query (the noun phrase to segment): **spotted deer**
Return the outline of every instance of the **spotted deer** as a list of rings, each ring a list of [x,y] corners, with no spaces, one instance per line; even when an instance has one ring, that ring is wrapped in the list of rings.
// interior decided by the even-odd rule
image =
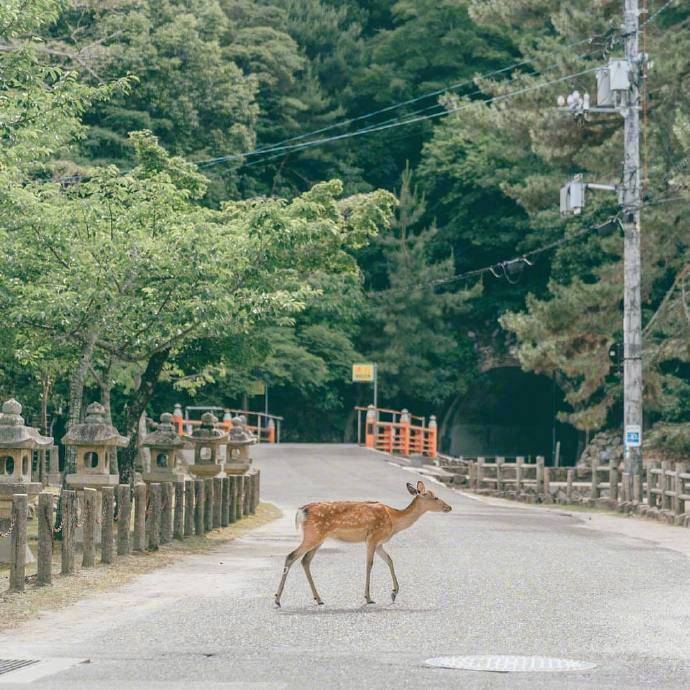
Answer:
[[[301,544],[287,556],[282,576],[275,598],[275,603],[279,607],[287,576],[292,565],[300,558],[315,601],[319,606],[324,604],[317,590],[310,571],[310,565],[317,551],[328,537],[351,543],[367,543],[365,598],[367,604],[373,604],[370,594],[370,577],[375,552],[387,564],[390,570],[393,585],[391,596],[393,603],[399,591],[399,586],[391,557],[382,546],[396,534],[410,527],[426,512],[450,512],[453,508],[427,489],[423,482],[419,480],[415,486],[407,482],[407,489],[414,498],[405,509],[396,509],[376,501],[360,502],[346,501],[309,503],[301,507],[297,512],[295,520],[296,527],[302,527],[303,538]]]

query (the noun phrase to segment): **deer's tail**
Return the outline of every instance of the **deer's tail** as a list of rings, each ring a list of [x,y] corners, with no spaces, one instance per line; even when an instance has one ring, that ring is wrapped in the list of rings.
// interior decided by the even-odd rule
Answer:
[[[302,507],[297,510],[295,517],[295,525],[296,531],[300,529],[307,516],[307,512],[306,507]]]

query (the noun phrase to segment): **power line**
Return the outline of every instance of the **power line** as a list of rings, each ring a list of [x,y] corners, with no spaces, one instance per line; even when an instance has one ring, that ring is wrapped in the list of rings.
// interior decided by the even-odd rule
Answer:
[[[552,250],[559,246],[572,242],[594,231],[598,231],[616,222],[620,223],[620,212],[608,218],[601,223],[587,227],[570,235],[560,238],[533,250],[518,255],[511,258],[447,277],[409,285],[391,288],[384,291],[368,293],[373,296],[391,292],[406,291],[422,287],[434,287],[442,285],[446,285],[490,273],[495,277],[508,277],[506,271],[511,265],[516,266],[521,263],[523,265],[532,265],[531,258]]]
[[[306,142],[302,144],[296,144],[275,148],[271,150],[280,152],[276,155],[263,159],[259,162],[264,162],[280,156],[287,152],[300,151],[311,147],[373,133],[428,120],[464,111],[476,105],[484,105],[502,101],[520,95],[531,92],[596,71],[599,67],[593,67],[582,71],[519,89],[486,99],[473,101],[454,108],[446,109],[444,111],[423,116],[411,117],[403,120],[362,129],[351,132]],[[243,154],[238,154],[233,158],[243,158]],[[254,164],[247,164],[246,168]]]
[[[276,147],[313,136],[369,118],[387,112],[445,93],[467,86],[473,85],[478,79],[487,79],[535,62],[535,57],[518,61],[512,64],[460,82],[428,92],[419,96],[395,103],[388,106],[311,131],[282,140],[273,144],[242,153],[225,155],[203,160],[196,161],[196,165],[203,166],[231,159],[230,157],[241,157],[273,151]],[[603,38],[607,34],[596,34],[589,37],[559,47],[560,50],[566,50],[587,43],[591,43],[598,38]],[[437,103],[417,112],[438,106]],[[543,73],[550,70],[552,66],[541,72]],[[581,58],[592,53],[585,53]],[[512,81],[513,77],[507,81]]]

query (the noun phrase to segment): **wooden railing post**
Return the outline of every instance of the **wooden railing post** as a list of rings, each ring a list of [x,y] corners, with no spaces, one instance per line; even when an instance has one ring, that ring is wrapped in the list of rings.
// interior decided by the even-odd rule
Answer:
[[[550,476],[551,468],[543,466],[542,468],[543,476],[543,496],[545,501],[551,501],[550,486]]]
[[[148,484],[149,499],[146,520],[146,531],[148,539],[148,551],[155,551],[159,550],[160,540],[161,510],[161,483],[153,482]]]
[[[524,456],[517,456],[516,459],[515,478],[516,476],[516,494],[520,494],[522,490],[523,486],[524,472]]]
[[[669,486],[669,481],[668,473],[670,470],[670,461],[662,461],[661,466],[662,466],[661,481],[661,511],[670,511],[671,507],[671,503],[670,496],[668,496]]]
[[[222,501],[222,477],[214,477],[213,480],[214,494],[212,523],[214,528],[220,529],[221,525]]]
[[[172,541],[173,525],[173,486],[172,482],[167,481],[161,483],[161,508],[160,531],[160,544],[168,543]]]
[[[221,516],[220,523],[221,527],[227,527],[229,523],[230,496],[229,494],[230,488],[229,477],[222,477],[221,484]]]
[[[675,462],[675,474],[673,478],[674,483],[673,488],[674,493],[673,498],[673,505],[674,519],[677,525],[679,523],[679,516],[684,513],[684,501],[680,498],[683,494],[684,481],[680,476],[686,472],[687,465],[683,462]]]
[[[482,483],[484,476],[484,469],[485,457],[477,457],[476,478],[476,485],[478,490],[482,488]]]
[[[576,471],[572,468],[567,469],[566,501],[570,503],[573,499],[573,484],[575,472]]]
[[[618,501],[619,494],[618,489],[619,471],[613,460],[610,461],[609,474],[609,498],[613,501]],[[624,499],[628,499],[627,495]]]
[[[52,530],[53,510],[53,494],[46,492],[42,492],[39,496],[38,508],[36,517],[38,524],[37,585],[48,585],[52,583],[52,554],[53,534]]]
[[[97,490],[89,487],[83,489],[83,549],[82,568],[89,568],[95,566],[95,544],[96,522],[96,498]]]
[[[117,517],[118,527],[118,542],[117,553],[119,556],[128,555],[130,552],[130,531],[131,507],[130,486],[127,484],[119,484],[117,488],[118,518]]]
[[[232,524],[236,522],[237,518],[238,479],[237,475],[231,475],[229,478],[229,523]]]
[[[13,494],[11,520],[13,524],[10,540],[10,565],[9,592],[25,592],[25,580],[27,537],[28,494]]]
[[[244,494],[245,486],[244,475],[237,475],[237,488],[236,511],[236,519],[239,520],[244,516]]]
[[[544,456],[537,456],[536,461],[536,491],[537,495],[542,495],[544,492]]]
[[[502,492],[504,487],[503,476],[503,467],[505,460],[505,458],[501,456],[497,456],[495,459],[496,469],[496,489],[498,492]]]
[[[75,556],[76,501],[76,494],[74,490],[62,490],[61,494],[62,512],[62,521],[61,568],[61,574],[66,575],[73,574],[75,570],[74,560]]]
[[[204,481],[204,494],[205,498],[204,513],[204,532],[209,532],[213,527],[214,492],[214,487],[213,478],[206,478]]]
[[[173,537],[178,540],[182,540],[185,534],[184,515],[185,483],[183,479],[182,481],[176,481],[174,485],[174,514]]]
[[[109,564],[113,562],[114,526],[114,487],[107,486],[102,488],[101,545],[101,563]]]
[[[184,536],[192,536],[195,532],[194,528],[195,512],[195,482],[192,480],[184,481]]]
[[[134,488],[135,511],[134,526],[133,551],[143,552],[146,548],[146,502],[147,488],[145,484],[137,484]]]
[[[593,456],[591,463],[591,468],[592,472],[591,483],[590,497],[593,501],[599,498],[598,468],[598,459]]]
[[[205,487],[204,480],[200,479],[195,479],[193,483],[194,485],[194,530],[196,535],[200,536],[204,534],[205,497]]]
[[[267,442],[270,444],[274,444],[276,441],[276,430],[275,421],[270,417],[267,424]]]

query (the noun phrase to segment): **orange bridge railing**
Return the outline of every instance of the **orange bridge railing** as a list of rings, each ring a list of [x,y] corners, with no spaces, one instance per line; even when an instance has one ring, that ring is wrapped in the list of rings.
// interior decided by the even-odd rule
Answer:
[[[358,444],[363,444],[367,447],[391,454],[398,454],[403,456],[418,455],[424,455],[431,458],[436,458],[438,454],[437,447],[437,424],[435,416],[431,415],[427,424],[426,418],[410,414],[407,410],[393,410],[371,406],[365,407],[356,407],[358,423]],[[362,427],[362,417],[364,417],[364,427]]]
[[[232,418],[243,414],[247,420],[246,428],[252,432],[261,442],[270,443],[280,443],[281,424],[284,418],[280,416],[255,411],[216,407],[186,407],[183,417],[181,405],[176,405],[173,415],[173,422],[176,426],[179,435],[190,434],[195,426],[200,426],[202,420],[190,418],[190,412],[207,411],[217,412],[219,418],[222,411],[222,418],[216,426],[223,429],[227,432],[232,428]]]

